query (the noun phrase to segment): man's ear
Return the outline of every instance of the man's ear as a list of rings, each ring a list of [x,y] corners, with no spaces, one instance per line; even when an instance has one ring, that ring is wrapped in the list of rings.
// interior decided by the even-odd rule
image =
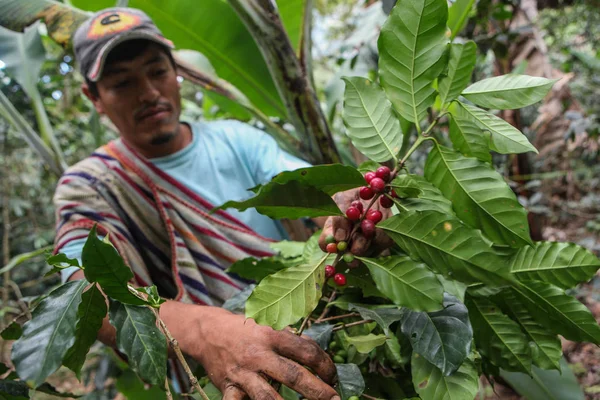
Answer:
[[[90,89],[88,85],[84,82],[81,87],[83,93],[93,104],[98,114],[104,114],[104,112],[102,104],[99,97],[95,96]]]

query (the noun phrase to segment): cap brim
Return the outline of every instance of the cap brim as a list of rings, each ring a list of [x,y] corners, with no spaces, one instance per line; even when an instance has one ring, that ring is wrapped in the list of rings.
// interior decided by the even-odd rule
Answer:
[[[133,30],[116,36],[106,43],[97,56],[92,68],[86,77],[93,82],[97,82],[101,77],[106,59],[111,50],[123,42],[136,39],[146,39],[164,46],[170,49],[174,48],[173,42],[153,32],[142,30]]]

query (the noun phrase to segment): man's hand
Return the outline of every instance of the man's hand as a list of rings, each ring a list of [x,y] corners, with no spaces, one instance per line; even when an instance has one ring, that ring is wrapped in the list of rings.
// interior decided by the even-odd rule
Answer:
[[[392,246],[393,242],[381,229],[376,229],[375,234],[372,238],[367,238],[360,233],[360,230],[354,233],[352,237],[352,242],[350,250],[354,255],[361,256],[376,254]],[[323,251],[326,251],[326,239],[328,235],[333,235],[336,242],[345,241],[349,241],[354,223],[344,217],[330,217],[326,221],[319,239],[319,245]],[[362,202],[365,210],[372,200],[361,200],[359,196],[359,189],[353,189],[338,193],[333,196],[334,200],[343,213],[344,213],[353,201],[358,200]],[[384,220],[392,215],[390,209],[381,207],[377,200],[371,208],[382,212]]]
[[[255,400],[281,399],[281,397],[269,383],[270,379],[280,382],[293,389],[309,400],[340,400],[332,385],[336,379],[336,368],[329,356],[313,341],[295,335],[288,331],[277,331],[272,328],[258,325],[252,320],[216,307],[185,305],[189,308],[185,313],[187,329],[179,329],[178,340],[183,351],[197,360],[203,365],[213,383],[222,391],[224,400],[244,399],[246,395]],[[164,320],[173,318],[167,301],[160,309]],[[322,379],[319,379],[305,367],[309,368]],[[173,322],[165,321],[168,326],[173,326]],[[173,305],[179,308],[182,304]]]

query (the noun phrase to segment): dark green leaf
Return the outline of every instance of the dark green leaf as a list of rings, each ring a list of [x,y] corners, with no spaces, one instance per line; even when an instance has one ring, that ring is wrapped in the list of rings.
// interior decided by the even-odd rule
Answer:
[[[131,369],[127,369],[116,379],[116,386],[119,393],[123,394],[127,399],[134,400],[152,399],[153,400],[167,400],[166,393],[162,388],[164,386],[153,386],[147,387],[141,379]]]
[[[531,281],[526,283],[512,286],[518,298],[526,306],[533,318],[553,333],[559,334],[572,341],[585,341],[600,345],[600,327],[587,307],[574,298],[568,295],[561,289],[548,283]]]
[[[32,319],[23,325],[23,336],[13,344],[12,359],[19,377],[34,387],[41,385],[47,377],[59,368],[65,354],[75,341],[77,314],[78,307],[81,301],[81,294],[88,283],[84,280],[68,282],[49,293],[32,312]]]
[[[74,393],[64,392],[60,392],[53,386],[49,383],[48,382],[44,382],[44,383],[37,388],[36,387],[36,392],[39,392],[44,393],[55,397],[72,399],[75,398],[80,398],[81,396],[73,394]]]
[[[471,116],[466,113],[463,108],[454,103],[449,108],[452,115],[450,122],[450,136],[454,149],[467,157],[474,157],[484,162],[491,162],[492,158],[489,150],[490,146],[490,134],[487,130],[483,130]]]
[[[0,362],[0,375],[3,375],[10,370],[9,369],[4,363]]]
[[[476,61],[476,54],[477,46],[473,41],[469,41],[463,44],[451,43],[449,51],[448,71],[446,75],[439,78],[438,91],[439,89],[441,104],[443,105],[457,98],[463,89],[465,89],[470,82],[471,77]]]
[[[479,387],[479,378],[476,367],[472,361],[468,359],[465,360],[457,371],[451,375],[445,375],[436,367],[418,354],[413,353],[411,366],[414,388],[422,399],[433,400],[471,400],[476,397]]]
[[[284,385],[281,385],[281,387],[279,391],[279,393],[283,399],[284,400],[298,400],[299,398],[298,393],[296,392],[292,389]]]
[[[515,109],[522,108],[535,103],[543,99],[557,80],[557,79],[552,80],[540,77],[536,77],[524,75],[517,75],[509,74],[485,79],[472,84],[462,92],[463,96],[475,104],[483,107],[495,109]]]
[[[378,259],[359,258],[369,269],[378,289],[397,305],[407,307],[416,310],[434,311],[440,309],[443,297],[443,291],[442,286],[431,270],[425,264],[416,262],[409,257],[392,256]]]
[[[429,154],[425,168],[425,177],[438,188],[446,197],[451,198],[456,215],[466,223],[475,228],[481,229],[485,235],[495,243],[518,247],[532,243],[530,236],[526,210],[519,204],[514,193],[500,174],[495,171],[491,166],[476,159],[466,157],[445,147],[436,145]]]
[[[332,335],[333,325],[326,323],[320,323],[316,324],[312,324],[311,327],[306,329],[303,334],[308,336],[317,342],[322,349],[327,350]]]
[[[296,181],[306,185],[311,186],[324,192],[331,196],[337,192],[344,191],[366,185],[363,175],[354,167],[338,164],[332,164],[328,165],[321,165],[283,172],[275,176],[270,182],[283,185],[292,181]]]
[[[46,277],[54,274],[64,269],[71,267],[80,267],[78,259],[69,259],[66,255],[62,253],[58,253],[58,254],[51,256],[46,259],[47,263],[53,267],[52,269],[45,274]]]
[[[248,257],[233,263],[226,271],[226,272],[235,274],[243,278],[259,282],[266,277],[278,271],[287,268],[282,263],[272,258],[257,259],[252,257]]]
[[[390,184],[397,195],[401,198],[415,198],[419,197],[424,192],[420,187],[419,183],[415,180],[409,175],[399,175],[390,182]]]
[[[533,152],[538,153],[534,146],[528,141],[527,137],[517,129],[502,119],[486,111],[474,106],[460,102],[456,103],[465,111],[464,115],[478,125],[482,130],[490,132],[490,149],[502,154],[507,154]]]
[[[21,325],[15,322],[12,322],[11,324],[4,329],[0,335],[4,340],[15,340],[19,339],[22,335],[23,331]]]
[[[447,24],[451,31],[451,41],[462,31],[468,20],[469,15],[475,3],[475,0],[456,0],[448,10],[448,20]]]
[[[415,212],[415,211],[401,213],[378,224],[400,247],[412,257],[423,260],[427,265],[442,274],[466,283],[484,282],[494,286],[502,285],[511,280],[507,263],[503,258],[496,254],[493,250],[484,240],[479,231],[466,226],[457,218],[434,211]]]
[[[444,214],[453,215],[455,214],[450,201],[442,195],[439,189],[434,186],[423,177],[416,175],[408,175],[411,179],[417,183],[422,192],[418,198],[408,198],[402,199],[398,202],[401,209],[413,211],[426,211],[428,210],[437,211]]]
[[[375,321],[383,330],[386,335],[390,335],[389,327],[392,323],[400,320],[403,315],[403,311],[398,308],[390,308],[370,309],[355,305],[350,304],[350,308],[358,311],[363,319]]]
[[[386,296],[379,291],[368,269],[362,268],[354,268],[349,270],[346,274],[347,283],[347,287],[352,287],[359,288],[362,292],[364,297],[380,297],[384,298]]]
[[[139,292],[147,295],[147,301],[150,306],[157,308],[166,301],[159,295],[157,287],[154,285],[143,287],[135,289]]]
[[[561,357],[560,364],[560,371],[550,371],[538,368],[534,366],[532,370],[532,376],[516,372],[501,371],[500,376],[509,383],[512,388],[525,398],[529,400],[585,400],[584,394],[577,379],[565,359]]]
[[[143,306],[134,306],[117,302],[111,302],[109,314],[111,323],[117,330],[116,342],[117,348],[127,356],[131,368],[146,382],[156,385],[163,385],[166,377],[167,353],[167,341],[161,331],[157,328],[155,315],[151,309]]]
[[[527,373],[531,373],[531,350],[528,344],[528,339],[521,330],[519,325],[501,312],[499,307],[487,299],[467,296],[466,303],[474,332],[475,342],[480,353],[489,359],[494,365],[507,370]]]
[[[0,380],[0,400],[16,400],[29,399],[29,388],[26,383],[22,381],[4,380]]]
[[[343,118],[350,138],[355,147],[370,159],[380,162],[396,159],[402,143],[402,133],[398,119],[393,111],[392,106],[379,85],[361,77],[353,77],[351,78],[343,78],[346,83],[344,98]]]
[[[512,289],[505,289],[499,295],[494,298],[495,302],[503,306],[503,311],[520,324],[523,331],[529,340],[532,354],[532,358],[534,365],[544,369],[559,369],[559,361],[562,356],[562,352],[561,343],[557,335],[551,333],[545,328],[536,322],[522,302],[518,298]]]
[[[105,295],[111,298],[128,304],[139,305],[146,304],[142,300],[130,293],[128,288],[128,284],[134,277],[132,272],[112,245],[99,239],[96,234],[96,225],[91,230],[82,252],[82,263],[84,267],[84,273],[87,280],[92,283],[97,282],[100,286]]]
[[[75,342],[71,348],[67,351],[63,360],[63,364],[76,373],[77,379],[81,379],[81,369],[85,361],[86,356],[91,346],[96,340],[98,332],[107,313],[106,299],[94,283],[88,290],[83,293],[81,302],[79,305],[77,313],[77,325],[75,333]]]
[[[410,122],[419,123],[425,115],[428,107],[433,104],[436,92],[432,86],[433,82],[443,70],[444,64],[440,61],[446,49],[447,39],[445,35],[448,9],[446,0],[400,0],[383,26],[378,40],[380,79],[388,97],[400,115]]]
[[[232,297],[225,301],[221,308],[223,308],[230,311],[234,313],[245,313],[245,306],[248,299],[256,286],[255,284],[250,284],[240,292]]]
[[[244,201],[229,201],[215,209],[221,209],[234,208],[240,211],[243,211],[249,208],[255,208],[260,213],[275,219],[287,218],[291,219],[295,219],[303,217],[310,217],[342,215],[340,210],[330,196],[320,190],[296,181],[291,181],[285,184],[270,183],[262,187],[256,196]]]
[[[365,387],[365,383],[359,368],[354,364],[336,364],[338,379],[338,390],[343,400],[347,400],[350,396],[359,396],[363,394]]]
[[[451,295],[444,294],[444,309],[439,311],[429,313],[412,311],[405,308],[401,326],[402,333],[410,340],[413,350],[440,369],[444,375],[449,375],[455,372],[467,357],[470,352],[473,332],[466,307]]]
[[[591,279],[600,267],[600,260],[589,251],[575,244],[555,242],[539,242],[534,245],[521,248],[512,259],[512,273],[520,280],[536,280],[546,282],[566,289],[574,286],[581,282],[585,282]]]

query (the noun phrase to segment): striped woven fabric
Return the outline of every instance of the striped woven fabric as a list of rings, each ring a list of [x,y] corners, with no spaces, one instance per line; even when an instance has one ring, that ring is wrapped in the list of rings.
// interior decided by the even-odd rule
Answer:
[[[223,211],[208,215],[213,206],[149,162],[121,140],[117,139],[102,147],[90,156],[67,170],[58,183],[54,198],[56,208],[57,228],[55,253],[71,241],[85,237],[97,222],[99,234],[108,235],[110,239],[134,274],[135,284],[144,286],[155,284],[163,297],[206,305],[219,305],[242,289],[248,283],[223,271],[235,261],[249,256],[260,257],[272,255],[269,245],[272,240],[258,235],[250,228]]]

